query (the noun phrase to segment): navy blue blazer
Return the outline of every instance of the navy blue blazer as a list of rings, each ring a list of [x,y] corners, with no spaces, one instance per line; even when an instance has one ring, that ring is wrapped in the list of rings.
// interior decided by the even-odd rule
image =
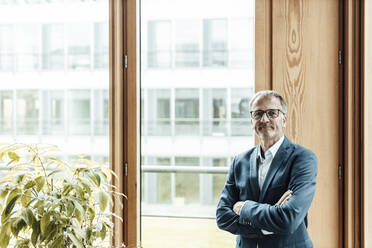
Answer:
[[[260,248],[284,247],[289,248],[300,248],[314,247],[307,231],[307,214],[315,192],[317,169],[317,158],[313,152],[299,145],[294,144],[285,137],[283,142],[272,161],[261,191],[258,184],[258,158],[259,146],[252,149],[235,157],[230,168],[216,211],[216,218],[218,227],[237,235],[236,247],[251,248],[257,248],[257,243]],[[289,188],[293,191],[292,197],[282,206],[274,205]],[[246,201],[239,216],[233,212],[232,207],[238,201]],[[262,229],[275,233],[263,236]]]

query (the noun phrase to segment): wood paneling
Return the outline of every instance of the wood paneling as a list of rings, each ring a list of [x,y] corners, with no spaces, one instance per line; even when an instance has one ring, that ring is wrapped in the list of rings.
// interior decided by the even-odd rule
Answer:
[[[274,0],[272,6],[272,89],[281,93],[288,102],[288,118],[286,130],[286,135],[294,142],[302,145],[312,150],[317,156],[319,161],[316,193],[309,214],[309,231],[315,247],[338,247],[342,244],[341,221],[342,215],[340,203],[338,172],[338,166],[341,162],[342,140],[340,133],[342,118],[341,111],[342,101],[340,97],[341,87],[339,75],[340,67],[338,63],[338,52],[340,45],[339,20],[339,1],[335,0]]]
[[[255,82],[256,80],[255,88],[255,92],[259,91],[272,88],[271,81],[272,83],[272,69],[271,67],[272,63],[271,59],[272,47],[272,29],[271,31],[272,23],[272,15],[271,10],[272,0],[257,0],[255,3],[256,7],[255,8]]]

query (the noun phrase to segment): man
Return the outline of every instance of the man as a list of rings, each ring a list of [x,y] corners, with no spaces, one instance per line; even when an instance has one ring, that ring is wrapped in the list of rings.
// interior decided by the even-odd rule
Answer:
[[[296,248],[314,247],[307,231],[307,213],[313,198],[315,190],[317,169],[317,159],[313,152],[301,146],[291,143],[284,135],[284,130],[286,123],[286,104],[282,96],[274,91],[262,91],[255,94],[250,102],[251,123],[254,130],[259,139],[259,145],[246,152],[236,156],[231,165],[226,182],[217,207],[216,216],[218,227],[237,235],[237,242],[236,247],[253,248],[271,248],[275,247]]]

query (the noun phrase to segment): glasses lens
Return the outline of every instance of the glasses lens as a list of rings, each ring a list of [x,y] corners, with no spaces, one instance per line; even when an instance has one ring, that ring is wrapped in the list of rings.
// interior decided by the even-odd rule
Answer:
[[[259,110],[251,112],[251,114],[252,118],[256,120],[260,120],[262,117],[264,113],[266,113],[268,118],[273,119],[277,118],[279,114],[279,110],[277,109],[268,109],[270,110],[262,111],[264,110]]]
[[[259,118],[260,120],[262,116],[264,112],[264,111],[259,110],[257,111],[253,111],[252,114],[253,119],[258,120]]]
[[[267,110],[267,112],[266,112],[269,118],[273,119],[278,117],[279,112],[280,111],[276,109],[274,110]]]

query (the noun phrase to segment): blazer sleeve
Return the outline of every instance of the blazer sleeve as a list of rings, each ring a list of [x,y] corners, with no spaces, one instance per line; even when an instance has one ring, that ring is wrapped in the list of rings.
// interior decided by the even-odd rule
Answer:
[[[290,177],[289,187],[293,192],[292,196],[284,205],[280,206],[254,202],[249,200],[243,206],[240,213],[240,220],[241,222],[245,221],[250,222],[253,227],[273,232],[277,234],[290,234],[295,232],[305,217],[311,204],[315,192],[317,169],[317,159],[314,153],[309,150],[304,150],[295,158]]]
[[[216,215],[217,226],[221,229],[237,235],[241,235],[247,238],[257,238],[262,236],[261,231],[257,228],[239,223],[239,216],[232,210],[234,205],[239,199],[239,190],[236,188],[234,175],[235,157],[229,169],[229,171],[226,182],[221,195],[219,202],[217,206]]]

